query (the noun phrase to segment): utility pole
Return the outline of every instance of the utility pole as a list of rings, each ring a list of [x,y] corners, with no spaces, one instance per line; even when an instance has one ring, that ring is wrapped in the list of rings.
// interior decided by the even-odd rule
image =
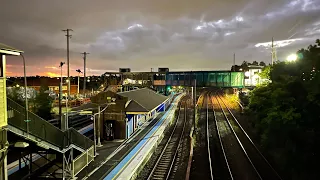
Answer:
[[[277,61],[276,47],[275,49],[274,44],[274,38],[272,37],[271,52],[271,65],[275,64],[273,63]]]
[[[67,29],[65,30],[61,30],[67,33],[65,36],[67,37],[67,73],[68,87],[67,86],[68,90],[68,100],[70,97],[70,68],[69,53],[69,40],[72,36],[71,34],[70,36],[70,31],[74,31],[71,29]]]
[[[86,96],[85,97],[86,85],[86,58],[88,54],[89,54],[91,53],[89,53],[85,52],[80,54],[83,54],[84,64],[84,71],[83,75],[84,73],[84,77],[83,92],[85,98]]]
[[[235,54],[234,52],[233,63],[234,67],[234,71],[236,71],[236,69],[235,64],[236,66],[235,59]]]

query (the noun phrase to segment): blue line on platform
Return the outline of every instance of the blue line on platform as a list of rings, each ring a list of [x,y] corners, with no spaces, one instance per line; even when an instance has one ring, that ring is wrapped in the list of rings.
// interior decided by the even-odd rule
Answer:
[[[169,110],[165,113],[153,128],[145,137],[145,138],[138,143],[132,151],[128,154],[126,156],[109,174],[103,179],[106,180],[110,180],[114,178],[119,172],[139,150],[145,143],[153,134],[159,127],[161,125],[165,118],[167,118],[169,112],[172,110],[173,106],[171,106]],[[176,101],[176,99],[180,96],[176,97],[174,101]]]

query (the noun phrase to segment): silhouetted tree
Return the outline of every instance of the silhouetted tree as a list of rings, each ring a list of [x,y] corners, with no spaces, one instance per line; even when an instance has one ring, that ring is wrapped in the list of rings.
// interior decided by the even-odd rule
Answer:
[[[250,64],[253,65],[258,66],[260,64],[256,61],[254,61]]]
[[[49,120],[52,118],[51,112],[52,108],[52,104],[53,100],[49,95],[48,90],[49,89],[48,86],[44,85],[43,84],[40,88],[39,92],[36,97],[34,102],[35,104],[35,112],[36,114],[44,119]]]
[[[251,93],[249,105],[249,112],[255,117],[252,123],[255,129],[260,136],[260,143],[262,150],[270,156],[280,169],[284,179],[319,179],[318,170],[318,165],[320,158],[320,137],[320,123],[319,119],[320,115],[320,75],[319,71],[320,67],[320,41],[316,40],[316,45],[311,45],[306,49],[302,49],[297,52],[299,58],[295,63],[281,62],[275,63],[272,67],[267,66],[264,72],[266,77],[270,78],[272,82],[266,85],[255,88]]]
[[[262,61],[259,63],[259,66],[266,66],[266,63]]]

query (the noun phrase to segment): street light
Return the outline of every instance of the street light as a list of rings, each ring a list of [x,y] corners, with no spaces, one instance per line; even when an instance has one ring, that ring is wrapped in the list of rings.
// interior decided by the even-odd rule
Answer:
[[[107,106],[103,109],[101,111],[100,107],[106,104],[91,103],[93,102],[90,103],[98,106],[98,112],[94,114],[93,115],[89,114],[91,116],[91,120],[93,120],[93,124],[94,138],[94,148],[95,156],[98,155],[96,151],[97,146],[98,147],[101,147],[102,145],[100,139],[100,118],[101,112],[104,112],[108,107],[109,106],[115,104],[115,102],[110,103],[106,103]],[[98,115],[98,127],[96,127],[96,115]],[[98,135],[98,143],[97,140],[96,135],[97,137]],[[115,101],[114,99],[111,101]],[[89,109],[91,109],[90,107]],[[98,132],[97,130],[98,128]]]
[[[76,72],[78,72],[78,86],[77,93],[79,97],[79,91],[80,77],[80,73],[82,73],[80,69],[77,69]]]
[[[61,72],[60,82],[59,91],[59,118],[60,116],[61,129],[65,129],[62,127],[64,124],[63,122],[62,124],[62,108],[61,104],[62,98],[62,89],[63,81],[62,72],[62,68],[65,63],[66,62],[60,62],[60,67],[59,65]]]
[[[295,54],[292,54],[288,56],[287,59],[288,62],[293,62],[297,60],[298,58],[299,57]]]
[[[27,85],[26,70],[26,66],[25,59],[22,53],[20,54],[23,60],[24,72],[24,86],[25,102],[25,108],[26,106],[25,113],[25,121],[27,124],[27,137],[29,134],[29,123],[27,123],[31,120],[29,120],[28,109],[28,105],[27,90]]]

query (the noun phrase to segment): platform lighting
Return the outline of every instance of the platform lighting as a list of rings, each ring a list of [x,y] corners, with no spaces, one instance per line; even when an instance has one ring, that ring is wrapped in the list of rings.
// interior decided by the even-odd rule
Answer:
[[[288,62],[293,62],[297,60],[298,58],[299,57],[295,54],[292,54],[288,56],[287,59]]]

